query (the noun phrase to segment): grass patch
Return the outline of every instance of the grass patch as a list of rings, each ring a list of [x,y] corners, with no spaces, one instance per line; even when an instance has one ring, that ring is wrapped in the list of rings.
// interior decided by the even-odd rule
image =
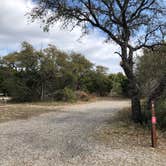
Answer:
[[[95,101],[93,98],[92,100],[86,101],[77,101],[73,102],[73,101],[68,102],[60,101],[49,101],[37,102],[29,102],[20,104],[18,103],[8,102],[8,104],[1,104],[0,107],[0,123],[12,120],[23,119],[27,119],[34,116],[37,116],[44,113],[55,112],[60,109],[57,107],[59,106],[63,106],[77,104],[85,103]]]
[[[110,118],[112,119],[107,120],[107,122],[99,128],[97,130],[95,134],[95,139],[101,143],[106,144],[116,149],[117,148],[124,148],[124,147],[133,149],[133,147],[137,147],[138,148],[142,147],[143,148],[147,147],[151,147],[151,132],[150,128],[145,125],[136,124],[132,122],[131,117],[131,112],[129,108],[127,108],[120,111],[113,117]],[[158,147],[161,151],[162,148],[166,153],[166,133],[162,132],[158,129]]]
[[[37,116],[44,113],[53,112],[57,111],[57,109],[48,107],[49,108],[38,105],[40,106],[38,106],[26,104],[13,104],[11,105],[6,105],[0,106],[0,123],[3,122],[9,121],[12,120],[23,119],[27,119],[33,116]]]

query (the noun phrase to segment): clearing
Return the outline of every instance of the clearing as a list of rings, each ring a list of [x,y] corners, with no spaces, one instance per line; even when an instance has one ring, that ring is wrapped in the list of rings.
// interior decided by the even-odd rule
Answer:
[[[137,125],[132,124],[124,119],[126,110],[121,110],[130,106],[129,101],[125,100],[118,101],[114,100],[115,101],[104,100],[106,101],[99,101],[88,103],[61,106],[51,105],[52,106],[44,105],[31,105],[27,104],[21,105],[6,105],[5,107],[1,107],[0,116],[0,143],[1,147],[0,156],[0,166],[79,166],[131,166],[137,165],[140,166],[146,166],[166,165],[166,139],[164,134],[159,133],[159,144],[158,148],[154,149],[150,147],[150,132]]]

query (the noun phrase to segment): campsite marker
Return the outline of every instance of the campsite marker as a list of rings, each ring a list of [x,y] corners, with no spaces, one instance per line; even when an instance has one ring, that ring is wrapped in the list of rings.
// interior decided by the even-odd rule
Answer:
[[[157,147],[157,138],[156,129],[156,125],[157,121],[155,113],[154,101],[152,101],[151,104],[152,107],[151,108],[152,117],[151,121],[152,125],[151,129],[151,133],[152,147],[155,147],[153,148]]]

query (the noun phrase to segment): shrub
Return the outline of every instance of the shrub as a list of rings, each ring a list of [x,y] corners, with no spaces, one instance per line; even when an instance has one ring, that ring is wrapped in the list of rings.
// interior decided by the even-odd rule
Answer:
[[[76,96],[73,90],[67,87],[66,86],[63,90],[61,89],[56,91],[56,93],[54,95],[54,99],[60,101],[67,101],[71,102],[76,100]]]
[[[162,98],[158,100],[155,105],[155,109],[157,120],[157,127],[162,130],[166,130],[166,102],[165,98]],[[145,102],[142,105],[143,119],[144,123],[150,127],[151,125],[151,112],[147,110],[147,106]]]
[[[65,87],[63,91],[63,99],[61,100],[66,101],[75,101],[76,100],[76,96],[73,90],[69,88]]]
[[[121,73],[116,73],[118,74],[111,74],[110,73],[109,78],[112,83],[112,86],[110,95],[113,96],[122,96],[129,97],[129,82],[126,76]]]
[[[166,130],[166,100],[164,99],[160,99],[156,104],[156,115],[158,120],[157,121],[158,126],[159,126],[161,129]]]
[[[90,97],[89,94],[83,91],[76,91],[75,93],[78,100],[87,101],[91,98]]]

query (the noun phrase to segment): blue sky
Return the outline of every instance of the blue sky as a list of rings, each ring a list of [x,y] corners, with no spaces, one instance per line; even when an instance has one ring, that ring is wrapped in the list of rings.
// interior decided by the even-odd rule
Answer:
[[[60,29],[60,23],[58,23],[53,27],[51,28],[50,32],[43,32],[41,26],[39,22],[33,23],[29,23],[27,18],[28,17],[24,15],[29,11],[30,11],[33,6],[31,0],[8,0],[4,1],[0,1],[0,57],[10,52],[20,49],[20,43],[23,41],[27,41],[33,44],[35,48],[39,49],[45,47],[49,44],[54,44],[59,48],[64,51],[75,51],[83,54],[90,60],[97,65],[103,65],[109,68],[109,72],[115,73],[123,70],[121,68],[119,65],[120,59],[114,52],[118,50],[118,46],[113,43],[104,43],[105,38],[99,34],[96,30],[88,35],[83,37],[80,40],[81,33],[81,29],[78,27],[71,32],[68,30],[64,30]]]

